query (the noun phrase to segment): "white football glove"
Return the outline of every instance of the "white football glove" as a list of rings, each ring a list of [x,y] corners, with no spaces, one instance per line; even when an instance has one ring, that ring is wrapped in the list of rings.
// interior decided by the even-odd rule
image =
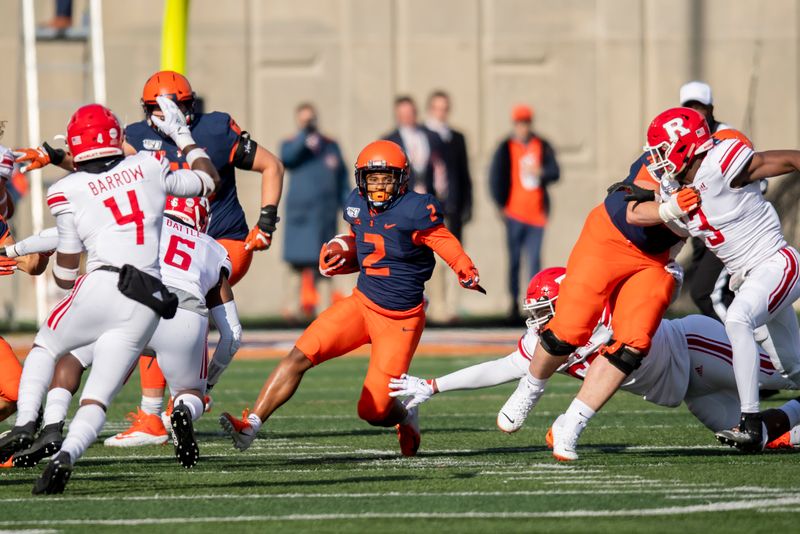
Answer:
[[[403,373],[399,379],[395,378],[390,378],[389,389],[394,390],[389,393],[390,397],[412,397],[405,402],[405,407],[409,409],[413,408],[427,401],[435,392],[431,384],[421,378]]]
[[[7,147],[0,145],[0,179],[7,179],[11,178],[13,171],[15,160],[13,152]]]
[[[164,96],[158,96],[156,99],[159,106],[164,115],[163,119],[152,114],[151,120],[162,133],[172,139],[181,151],[187,146],[195,144],[183,113],[175,102],[169,98]]]

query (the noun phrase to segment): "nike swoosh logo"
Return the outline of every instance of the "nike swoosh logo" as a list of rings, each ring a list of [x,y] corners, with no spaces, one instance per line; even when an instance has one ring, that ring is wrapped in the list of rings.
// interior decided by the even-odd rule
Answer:
[[[412,328],[410,328],[402,327],[402,331],[407,332],[413,332],[416,330]]]
[[[503,412],[500,413],[507,419],[507,420],[513,424],[515,422],[514,419],[510,418],[508,415]]]
[[[384,224],[384,229],[390,229],[396,226],[396,224]]]

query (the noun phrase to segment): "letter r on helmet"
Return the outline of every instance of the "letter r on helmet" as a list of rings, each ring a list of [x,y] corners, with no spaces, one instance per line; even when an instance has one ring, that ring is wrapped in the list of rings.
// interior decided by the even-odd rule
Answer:
[[[679,137],[690,133],[690,130],[684,126],[683,120],[678,117],[664,123],[663,127],[667,133],[671,141],[673,142],[677,141]]]

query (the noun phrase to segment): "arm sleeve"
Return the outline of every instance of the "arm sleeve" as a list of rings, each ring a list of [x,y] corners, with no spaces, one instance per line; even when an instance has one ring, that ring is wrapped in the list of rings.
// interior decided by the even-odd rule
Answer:
[[[524,376],[528,366],[528,361],[516,351],[505,357],[471,366],[435,379],[438,391],[441,392],[459,390],[476,389],[490,387],[517,380]]]
[[[56,216],[56,221],[58,236],[57,251],[66,254],[74,254],[82,252],[83,245],[78,233],[74,220],[74,216],[72,212],[65,212]]]
[[[555,153],[551,145],[547,142],[543,140],[542,174],[541,178],[543,183],[552,183],[558,181],[560,177],[560,169],[555,156]]]
[[[413,236],[413,240],[415,244],[428,246],[447,263],[450,268],[457,272],[462,268],[473,266],[473,262],[462,248],[461,244],[455,236],[442,224],[437,227],[422,231],[415,232]]]
[[[15,243],[6,249],[8,257],[16,257],[36,253],[50,252],[57,248],[59,242],[58,227],[52,227],[44,230],[38,234],[34,235]]]
[[[731,181],[739,175],[745,168],[754,155],[754,151],[743,142],[737,139],[735,142],[733,142],[723,154],[720,160],[720,169],[726,185],[730,185]]]
[[[230,146],[229,161],[237,168],[245,170],[252,170],[256,155],[258,144],[253,140],[248,132],[242,130],[233,118],[226,116],[228,120],[226,132],[226,137]]]
[[[211,362],[208,369],[208,382],[212,385],[216,384],[220,376],[229,364],[240,346],[242,330],[234,300],[210,309],[210,313],[215,324],[220,333],[220,337]]]
[[[292,169],[297,167],[305,161],[312,153],[306,147],[306,136],[305,132],[300,132],[299,134],[285,141],[281,144],[280,157],[286,169]]]

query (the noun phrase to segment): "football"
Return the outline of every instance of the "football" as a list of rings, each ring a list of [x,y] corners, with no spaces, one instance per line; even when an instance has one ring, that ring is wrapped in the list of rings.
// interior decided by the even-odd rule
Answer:
[[[329,251],[329,257],[338,254],[344,258],[345,262],[337,272],[354,272],[359,270],[359,266],[356,249],[356,242],[355,237],[349,234],[340,234],[335,236],[326,243]]]

